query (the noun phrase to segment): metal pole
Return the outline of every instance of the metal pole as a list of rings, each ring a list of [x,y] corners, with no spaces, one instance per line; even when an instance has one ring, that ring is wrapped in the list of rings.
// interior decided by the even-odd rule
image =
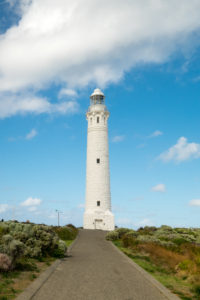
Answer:
[[[62,212],[56,209],[55,211],[57,212],[58,226],[59,228],[60,224],[60,213],[62,213]]]

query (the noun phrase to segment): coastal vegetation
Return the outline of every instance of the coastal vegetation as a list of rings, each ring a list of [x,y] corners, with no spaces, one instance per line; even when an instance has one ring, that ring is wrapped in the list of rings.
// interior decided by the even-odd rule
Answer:
[[[22,291],[29,283],[37,277],[39,273],[49,266],[56,258],[64,258],[66,255],[67,247],[75,238],[78,232],[77,228],[70,224],[62,227],[48,226],[43,224],[41,225],[30,223],[20,223],[16,221],[9,221],[5,222],[0,222],[0,300],[5,300],[14,299],[18,293]]]
[[[158,228],[154,227],[142,227],[137,230],[134,230],[126,228],[119,228],[107,234],[106,239],[111,241],[121,250],[135,262],[143,268],[174,293],[178,295],[182,299],[186,300],[193,299],[200,299],[200,228],[172,228],[172,227],[164,225]]]

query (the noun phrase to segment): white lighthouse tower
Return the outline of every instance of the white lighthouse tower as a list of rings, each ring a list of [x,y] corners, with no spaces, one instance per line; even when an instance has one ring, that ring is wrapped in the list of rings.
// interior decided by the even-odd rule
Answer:
[[[95,89],[93,93],[90,97],[91,102],[88,111],[86,115],[88,123],[87,148],[86,194],[86,204],[84,216],[84,229],[114,230],[114,216],[111,210],[110,182],[109,165],[108,138],[108,131],[107,122],[109,117],[109,113],[106,108],[104,101],[105,97],[100,89]]]

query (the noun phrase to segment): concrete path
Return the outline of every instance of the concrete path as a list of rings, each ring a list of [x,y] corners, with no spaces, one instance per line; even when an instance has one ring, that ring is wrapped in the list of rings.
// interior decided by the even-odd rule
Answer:
[[[78,239],[75,243],[71,251],[71,256],[62,261],[48,279],[31,299],[38,300],[124,300],[158,300],[175,299],[173,295],[169,296],[164,295],[152,282],[129,261],[129,259],[122,254],[109,242],[105,240],[105,232],[89,230],[81,230]]]

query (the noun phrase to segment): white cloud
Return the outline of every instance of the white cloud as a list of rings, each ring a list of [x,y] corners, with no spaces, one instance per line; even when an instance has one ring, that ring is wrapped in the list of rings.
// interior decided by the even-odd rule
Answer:
[[[190,201],[189,204],[191,206],[200,206],[200,199],[194,199]]]
[[[122,142],[123,141],[125,137],[122,135],[118,135],[120,136],[115,136],[112,138],[112,142],[117,143],[118,142]]]
[[[149,218],[145,218],[143,219],[137,223],[137,226],[152,226],[153,224],[152,220],[148,219]]]
[[[162,132],[158,130],[155,131],[148,137],[151,138],[157,137],[163,135],[163,132]]]
[[[67,96],[74,97],[74,98],[78,96],[76,91],[72,89],[68,89],[64,88],[60,90],[58,97],[61,98]]]
[[[151,226],[153,225],[153,221],[150,219],[145,217],[145,218],[142,219],[134,222],[132,219],[128,218],[122,218],[116,219],[116,224],[120,227],[124,227],[135,228],[135,227],[137,228],[143,226]]]
[[[172,161],[180,162],[183,161],[190,159],[196,159],[200,157],[200,144],[194,143],[188,143],[187,139],[184,137],[180,137],[175,145],[171,147],[166,151],[159,156],[158,158],[165,162]]]
[[[21,206],[30,207],[37,206],[41,204],[42,200],[38,198],[34,198],[31,197],[27,198],[23,203],[22,201]]]
[[[32,139],[38,134],[36,130],[34,129],[33,129],[26,135],[25,139],[29,140]]]
[[[31,113],[35,114],[50,113],[59,113],[61,114],[74,113],[78,111],[78,106],[77,102],[73,101],[68,101],[57,103],[53,103],[49,102],[47,98],[42,98],[32,95],[15,94],[9,93],[0,93],[0,119],[1,119],[12,116],[18,114],[24,114]]]
[[[28,211],[33,212],[34,212],[38,209],[37,208],[36,206],[30,206],[28,209]]]
[[[5,92],[9,91],[13,92],[26,90],[30,88],[41,90],[53,82],[62,84],[68,90],[78,87],[83,87],[93,82],[101,88],[111,82],[117,82],[122,78],[125,72],[129,71],[132,67],[147,63],[163,63],[170,59],[173,53],[181,52],[183,54],[198,45],[198,35],[193,34],[199,30],[200,24],[200,0],[170,0],[166,1],[132,0],[84,0],[56,0],[27,0],[15,1],[7,0],[11,3],[19,3],[19,14],[21,18],[18,24],[7,30],[0,38],[0,91]],[[36,103],[42,111],[48,112],[52,104],[43,99],[33,99],[32,106]],[[11,113],[7,112],[6,116],[15,114],[19,111],[14,104],[14,110],[11,102],[9,106]],[[34,112],[37,108],[29,110]]]
[[[166,192],[166,188],[165,184],[159,184],[157,185],[152,187],[152,191],[157,192]]]
[[[2,213],[6,212],[9,208],[10,207],[6,204],[0,204],[0,213]]]

